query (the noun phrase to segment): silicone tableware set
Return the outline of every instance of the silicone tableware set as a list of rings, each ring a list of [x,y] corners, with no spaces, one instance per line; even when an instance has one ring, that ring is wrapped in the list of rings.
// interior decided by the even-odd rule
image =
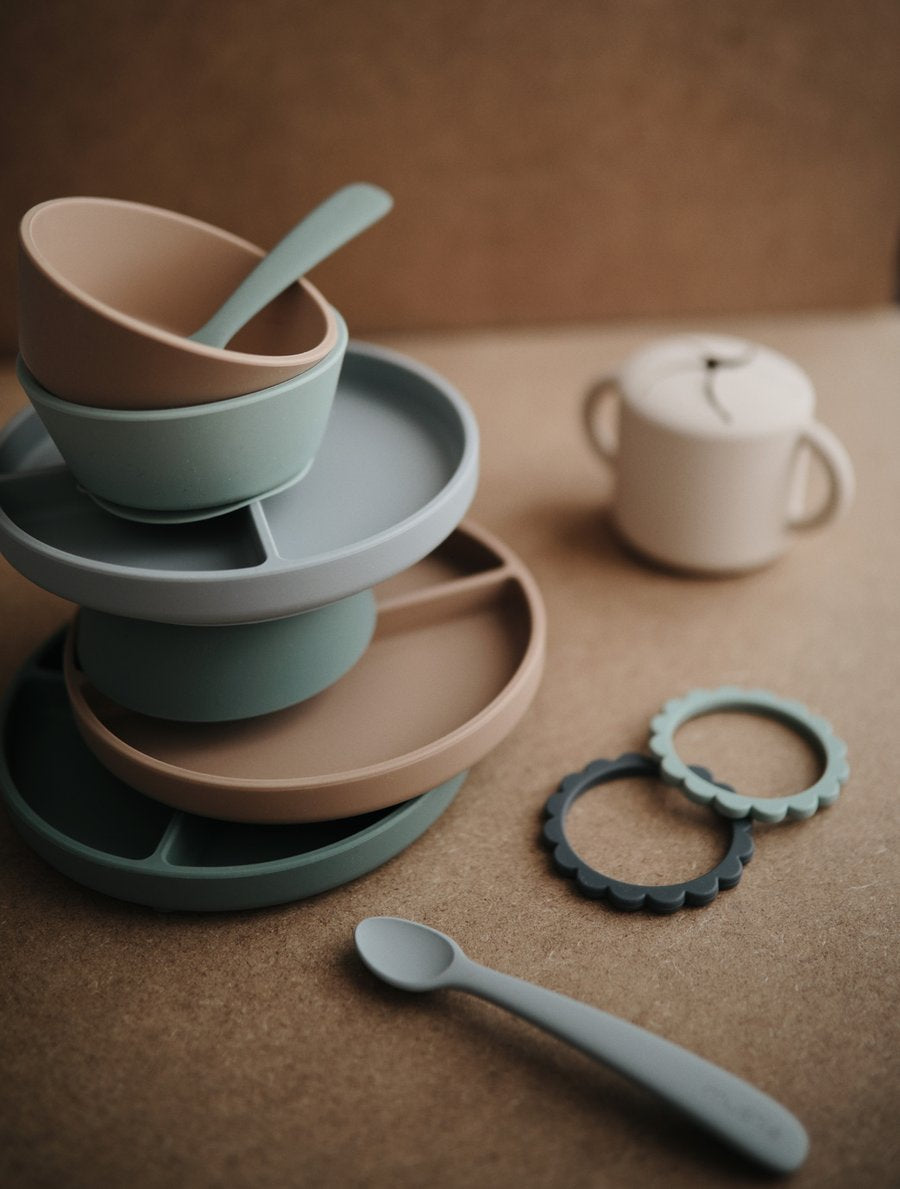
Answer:
[[[309,266],[311,229],[320,257],[382,215],[390,204],[375,187],[350,187],[319,208],[247,277],[263,253],[212,226],[139,204],[72,198],[41,205],[23,219],[20,380],[31,403],[0,434],[0,550],[25,577],[80,606],[69,630],[40,649],[9,689],[4,703],[0,788],[15,825],[36,851],[65,874],[102,892],[162,909],[215,910],[262,906],[314,894],[372,870],[418,837],[451,802],[469,769],[517,724],[537,689],[544,659],[544,611],[533,578],[502,542],[464,518],[477,486],[478,429],[467,403],[442,377],[395,353],[348,341],[343,319],[306,280],[291,281],[270,262],[285,244]],[[222,303],[243,282],[243,299]]]
[[[537,691],[545,647],[545,614],[533,578],[502,542],[464,518],[478,479],[478,428],[466,403],[445,379],[399,355],[349,341],[344,321],[302,274],[386,213],[392,203],[384,191],[358,184],[330,197],[268,254],[197,220],[132,203],[79,199],[42,203],[22,220],[19,380],[31,404],[0,433],[0,550],[24,576],[81,606],[73,622],[25,663],[1,707],[0,792],[20,833],[53,867],[98,891],[166,910],[203,911],[262,906],[313,895],[365,874],[412,843],[452,802],[469,768],[515,726]],[[844,747],[823,720],[768,693],[725,688],[672,700],[652,722],[651,756],[628,754],[569,775],[548,803],[545,833],[558,867],[585,893],[618,907],[666,912],[711,901],[721,887],[735,886],[752,852],[751,821],[807,817],[835,799],[847,774]],[[796,1169],[807,1153],[805,1128],[772,1099],[686,1050],[594,1008],[470,962],[451,938],[412,921],[371,917],[356,927],[357,950],[373,974],[405,991],[456,987],[510,1008],[663,1097],[738,1150],[777,1172]],[[610,880],[582,862],[565,837],[565,812],[586,789],[629,775],[660,776],[731,819],[731,846],[714,871],[679,887],[641,888]],[[821,750],[826,770],[813,788],[781,800],[745,798],[675,753],[674,733],[686,719],[719,708],[771,713],[802,731]]]
[[[393,352],[349,341],[343,318],[306,279],[294,279],[386,213],[391,199],[376,187],[352,186],[325,201],[268,254],[210,225],[156,208],[100,199],[65,199],[38,206],[22,220],[19,380],[31,404],[0,433],[0,550],[25,577],[80,606],[74,621],[25,664],[3,703],[0,792],[21,835],[51,865],[92,889],[159,909],[218,910],[263,906],[312,895],[367,873],[418,838],[451,803],[470,768],[515,726],[536,693],[544,660],[545,612],[533,578],[505,544],[464,518],[478,483],[478,428],[465,401],[441,376]],[[568,775],[547,803],[544,834],[559,869],[584,893],[621,909],[666,912],[711,901],[722,887],[734,887],[753,851],[752,822],[807,817],[835,800],[848,773],[844,746],[825,721],[769,693],[724,687],[671,700],[651,722],[650,756],[629,753]],[[803,1126],[768,1096],[693,1054],[596,1009],[473,963],[443,933],[398,918],[369,918],[356,928],[356,949],[373,974],[404,990],[463,989],[508,1007],[648,1087],[740,1151],[777,1172],[797,1168],[808,1150]],[[682,886],[639,887],[612,880],[584,864],[565,837],[565,815],[575,799],[598,784],[631,775],[661,777],[731,820],[732,844],[716,869]],[[817,746],[825,768],[817,784],[789,799],[748,798],[679,758],[673,736],[683,721],[721,708],[775,715]],[[847,502],[852,474],[834,449],[833,488]]]

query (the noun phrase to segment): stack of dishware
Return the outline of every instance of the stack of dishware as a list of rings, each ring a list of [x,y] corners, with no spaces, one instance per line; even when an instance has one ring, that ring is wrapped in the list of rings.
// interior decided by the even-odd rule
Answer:
[[[263,253],[214,227],[154,208],[99,199],[66,199],[37,206],[23,220],[19,379],[31,403],[0,435],[0,550],[24,576],[80,606],[68,632],[34,656],[7,694],[0,788],[19,831],[50,863],[89,887],[158,908],[219,909],[266,905],[323,891],[374,868],[410,843],[450,804],[468,769],[515,725],[536,691],[543,662],[544,618],[539,595],[528,572],[506,546],[473,524],[460,525],[478,484],[478,431],[469,406],[441,376],[395,353],[348,341],[344,320],[306,279],[292,283],[230,338],[246,310],[210,317]],[[229,346],[200,341],[210,326]]]

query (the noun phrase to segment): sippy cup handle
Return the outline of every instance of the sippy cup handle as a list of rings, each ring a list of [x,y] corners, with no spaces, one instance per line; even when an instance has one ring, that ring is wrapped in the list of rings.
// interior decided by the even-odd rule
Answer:
[[[818,527],[843,515],[852,503],[855,487],[855,478],[853,465],[845,448],[838,438],[825,426],[818,422],[813,422],[804,429],[801,441],[812,448],[824,465],[828,478],[829,489],[824,502],[821,506],[808,512],[790,515],[788,519],[789,527],[802,530]]]
[[[610,424],[597,414],[610,399],[620,395],[616,377],[611,375],[601,378],[595,382],[585,395],[582,408],[583,424],[589,442],[602,459],[608,462],[614,461],[618,451],[618,435],[610,432]]]

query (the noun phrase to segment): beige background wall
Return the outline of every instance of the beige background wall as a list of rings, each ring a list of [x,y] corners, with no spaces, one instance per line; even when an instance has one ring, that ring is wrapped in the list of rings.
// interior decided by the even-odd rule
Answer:
[[[269,247],[305,209],[346,180],[369,179],[389,187],[398,202],[390,219],[317,271],[316,278],[357,331],[606,318],[635,315],[867,305],[893,296],[900,184],[900,6],[893,0],[757,0],[480,0],[329,0],[9,0],[1,7],[4,176],[0,206],[0,347],[14,345],[14,247],[16,222],[30,204],[62,194],[93,193],[139,200],[187,211]]]

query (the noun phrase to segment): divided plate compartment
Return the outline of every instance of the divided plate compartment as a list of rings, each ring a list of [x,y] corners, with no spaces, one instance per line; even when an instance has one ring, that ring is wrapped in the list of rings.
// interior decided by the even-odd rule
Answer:
[[[218,911],[264,907],[315,895],[368,873],[405,849],[444,812],[465,780],[465,773],[455,775],[433,790],[397,806],[340,821],[301,826],[249,825],[213,820],[174,810],[128,787],[104,768],[84,745],[75,727],[62,676],[62,634],[33,656],[9,690],[2,713],[3,744],[0,759],[0,791],[18,832],[43,859],[68,877],[99,892],[161,910]]]
[[[64,670],[74,716],[84,740],[105,767],[126,784],[170,806],[204,816],[242,822],[315,822],[339,819],[385,808],[441,784],[471,767],[511,731],[530,705],[542,675],[545,646],[545,612],[535,582],[523,564],[504,544],[472,523],[464,524],[427,558],[376,589],[378,616],[374,638],[359,662],[333,685],[300,704],[249,720],[227,723],[178,723],[138,714],[112,702],[93,687],[78,667],[72,632],[68,639]]]
[[[33,410],[28,407],[10,422],[0,438],[0,553],[29,580],[72,602],[120,616],[184,624],[225,624],[277,618],[316,608],[372,587],[415,564],[447,537],[463,518],[475,493],[478,475],[478,428],[465,400],[441,376],[396,353],[353,342],[347,351],[325,438],[308,475],[294,486],[212,519],[182,524],[146,524],[126,521],[104,510],[78,486]]]

